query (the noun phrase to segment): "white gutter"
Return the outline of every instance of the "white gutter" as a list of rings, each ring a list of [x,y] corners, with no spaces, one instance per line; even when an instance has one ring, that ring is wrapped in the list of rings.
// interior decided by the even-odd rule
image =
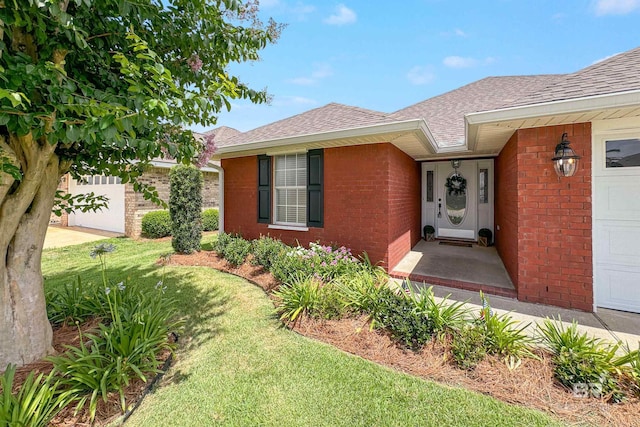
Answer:
[[[224,170],[221,165],[219,165],[210,161],[208,164],[208,169],[212,169],[218,172],[219,186],[219,201],[218,205],[219,217],[219,225],[218,229],[219,233],[224,233]]]
[[[515,120],[519,120],[546,116],[584,112],[588,111],[637,106],[640,106],[640,90],[634,90],[632,91],[586,97],[521,106],[500,109],[466,114],[465,117],[467,125],[483,124]]]
[[[354,138],[386,133],[393,133],[419,131],[425,137],[420,139],[423,146],[430,152],[438,153],[442,150],[435,142],[435,140],[426,122],[422,119],[413,119],[403,121],[332,131],[259,141],[250,143],[225,146],[220,146],[213,157],[220,158],[226,154],[254,150],[265,150],[274,147],[279,148],[294,145],[314,143],[339,139]]]

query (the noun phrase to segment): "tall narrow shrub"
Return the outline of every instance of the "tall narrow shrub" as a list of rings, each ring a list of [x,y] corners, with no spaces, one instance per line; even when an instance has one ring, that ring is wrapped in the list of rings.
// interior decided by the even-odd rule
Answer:
[[[181,253],[190,253],[200,250],[200,244],[202,236],[202,185],[203,179],[201,171],[193,166],[179,165],[172,168],[170,172],[170,188],[169,209],[172,222],[172,245],[175,251]]]

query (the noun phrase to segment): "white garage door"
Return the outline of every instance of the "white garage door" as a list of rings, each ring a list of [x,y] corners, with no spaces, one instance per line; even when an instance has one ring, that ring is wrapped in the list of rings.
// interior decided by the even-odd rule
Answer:
[[[69,186],[70,193],[75,194],[84,194],[92,192],[97,195],[105,195],[109,200],[108,207],[96,212],[83,212],[79,211],[69,215],[69,225],[86,227],[109,231],[124,233],[125,229],[125,185],[121,183],[120,179],[115,177],[99,176],[86,176],[80,183],[72,179]]]
[[[640,313],[640,132],[619,132],[594,138],[593,166],[594,176],[594,280],[597,306]]]

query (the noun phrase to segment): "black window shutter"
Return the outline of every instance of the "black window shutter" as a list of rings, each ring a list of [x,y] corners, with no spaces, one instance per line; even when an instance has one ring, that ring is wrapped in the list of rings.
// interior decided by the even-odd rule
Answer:
[[[270,223],[271,219],[271,157],[264,155],[258,156],[258,223]]]
[[[307,225],[310,227],[323,227],[323,149],[309,150],[307,154],[307,173],[308,177],[307,182]]]

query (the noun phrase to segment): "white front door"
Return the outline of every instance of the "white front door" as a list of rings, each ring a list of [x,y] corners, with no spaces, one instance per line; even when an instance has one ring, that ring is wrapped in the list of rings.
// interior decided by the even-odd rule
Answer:
[[[494,233],[493,159],[460,159],[457,169],[459,179],[453,177],[456,170],[453,166],[451,161],[422,163],[422,227],[429,225],[435,228],[437,237],[446,238],[477,239],[477,231],[482,228],[486,228]]]
[[[640,128],[636,131],[607,131],[594,137],[593,146],[593,175],[594,180],[593,231],[594,272],[595,301],[596,306],[640,313],[640,148]]]
[[[439,162],[437,166],[437,203],[438,211],[436,217],[436,231],[437,237],[476,239],[477,223],[476,184],[476,161],[459,160],[459,166],[455,169],[451,162]]]

